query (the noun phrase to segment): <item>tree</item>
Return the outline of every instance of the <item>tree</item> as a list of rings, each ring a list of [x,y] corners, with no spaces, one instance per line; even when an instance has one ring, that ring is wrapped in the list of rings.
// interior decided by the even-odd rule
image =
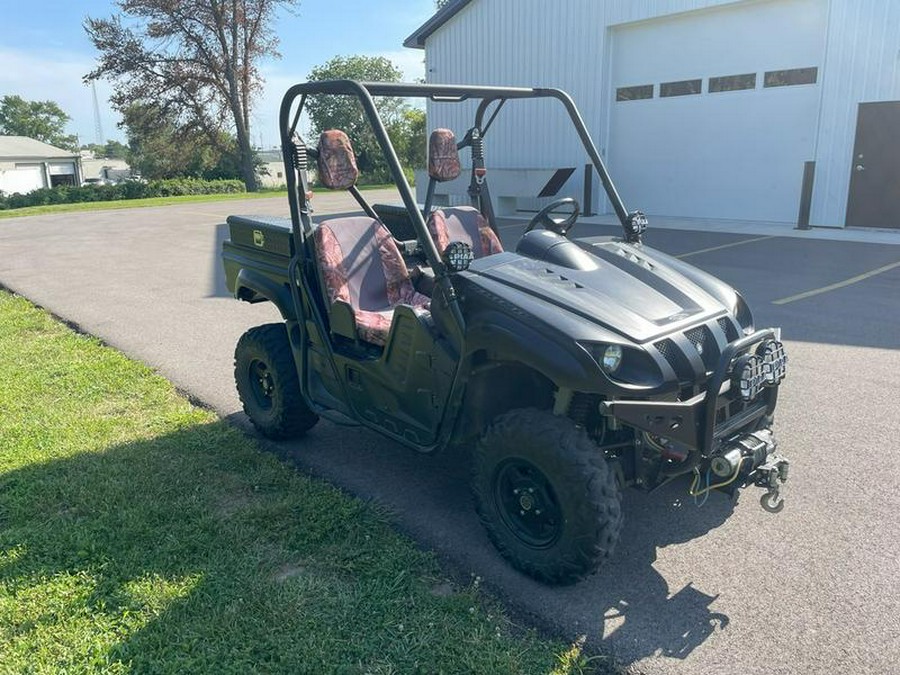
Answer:
[[[404,166],[414,169],[420,169],[425,167],[427,159],[426,146],[426,116],[425,111],[419,108],[407,107],[402,113],[400,119],[388,126],[387,130],[400,160]]]
[[[124,144],[118,141],[112,140],[107,140],[106,144],[103,147],[102,153],[105,158],[112,159],[126,159],[129,148]]]
[[[27,101],[17,95],[5,95],[0,102],[0,134],[7,135],[25,136],[61,148],[77,151],[78,146],[76,136],[65,134],[65,127],[71,118],[54,101]]]
[[[138,103],[124,109],[122,126],[126,129],[128,140],[127,159],[133,170],[144,178],[153,179],[163,179],[179,177],[220,178],[235,178],[241,175],[234,139],[224,134],[213,144],[208,143],[205,134],[199,131],[187,131],[178,127],[175,119],[160,106],[146,103]]]
[[[318,134],[325,130],[336,128],[346,132],[352,143],[360,170],[369,182],[384,182],[392,179],[374,134],[363,112],[361,105],[355,97],[323,95],[310,98],[306,106],[314,132]],[[397,82],[402,79],[402,73],[388,58],[356,55],[347,57],[338,56],[315,68],[309,74],[309,80],[348,79],[366,81]],[[407,161],[416,154],[414,150],[405,150],[409,144],[407,135],[411,128],[415,115],[401,97],[380,97],[375,101],[380,115],[401,161],[412,167]],[[422,113],[422,152],[424,156],[424,113]]]
[[[98,144],[90,143],[81,145],[80,149],[91,151],[95,158],[120,159],[127,159],[128,147],[120,142],[115,140],[109,140],[104,144]]]
[[[107,19],[87,18],[84,27],[99,53],[99,66],[84,77],[86,82],[105,78],[117,84],[111,102],[121,113],[135,104],[150,104],[172,125],[176,136],[202,136],[211,149],[225,153],[232,137],[237,149],[241,176],[249,190],[256,190],[255,161],[250,139],[250,114],[254,95],[259,91],[262,79],[257,65],[263,57],[277,56],[277,39],[271,28],[277,7],[295,5],[298,0],[118,0],[119,14]]]

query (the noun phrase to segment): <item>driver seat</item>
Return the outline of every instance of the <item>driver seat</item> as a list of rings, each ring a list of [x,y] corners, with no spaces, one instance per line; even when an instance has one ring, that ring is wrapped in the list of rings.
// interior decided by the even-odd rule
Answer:
[[[417,315],[428,315],[430,298],[415,291],[406,265],[392,236],[380,221],[366,216],[329,219],[319,224],[312,234],[318,267],[328,306],[332,333],[382,346],[386,344],[397,305],[409,305]],[[330,130],[322,133],[319,140],[318,171],[320,182],[330,190],[347,190],[354,185],[358,176],[356,161],[349,139],[342,130]]]
[[[439,209],[428,214],[426,225],[438,251],[442,253],[451,242],[459,241],[469,245],[476,259],[504,251],[501,243],[483,215],[473,206],[459,206]],[[435,129],[429,139],[429,147],[428,172],[432,182],[443,182],[456,179],[461,173],[460,161],[455,136],[450,129]]]

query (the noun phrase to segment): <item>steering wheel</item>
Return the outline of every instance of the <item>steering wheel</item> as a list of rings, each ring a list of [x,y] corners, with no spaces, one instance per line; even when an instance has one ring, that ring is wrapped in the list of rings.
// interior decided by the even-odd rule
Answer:
[[[567,236],[568,231],[574,226],[580,213],[580,205],[574,198],[569,197],[556,200],[546,206],[533,216],[525,229],[525,233],[529,232],[539,225],[543,228],[557,233],[563,236]],[[562,206],[567,206],[571,208],[571,213],[561,218],[555,218],[550,215],[553,211]]]

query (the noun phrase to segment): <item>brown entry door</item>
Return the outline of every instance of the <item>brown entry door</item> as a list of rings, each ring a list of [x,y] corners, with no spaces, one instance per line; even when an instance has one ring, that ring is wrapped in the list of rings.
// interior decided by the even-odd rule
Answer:
[[[846,219],[846,226],[890,228],[900,228],[900,101],[864,103],[859,105],[857,126]]]

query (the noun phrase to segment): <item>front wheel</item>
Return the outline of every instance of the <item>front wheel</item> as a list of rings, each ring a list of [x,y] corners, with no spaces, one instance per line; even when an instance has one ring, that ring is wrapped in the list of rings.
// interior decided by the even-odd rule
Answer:
[[[285,324],[268,324],[252,328],[242,335],[235,350],[235,380],[239,396],[245,412],[258,431],[269,438],[280,440],[300,436],[314,426],[319,418],[307,405],[301,394],[298,377]]]
[[[499,551],[512,565],[538,580],[552,584],[573,583],[594,571],[613,551],[622,527],[621,491],[602,454],[584,431],[569,419],[534,409],[513,410],[498,417],[479,441],[474,464],[473,487],[479,516],[490,538]]]

